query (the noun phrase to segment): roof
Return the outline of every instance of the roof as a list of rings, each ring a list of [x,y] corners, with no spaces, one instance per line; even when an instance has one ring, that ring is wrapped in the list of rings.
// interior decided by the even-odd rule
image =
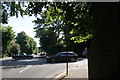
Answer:
[[[72,51],[64,51],[59,53],[68,53],[66,52],[71,53],[75,53]]]

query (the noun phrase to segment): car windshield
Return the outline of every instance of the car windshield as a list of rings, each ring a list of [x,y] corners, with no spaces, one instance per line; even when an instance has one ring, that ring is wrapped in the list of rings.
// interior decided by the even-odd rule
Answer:
[[[61,52],[55,55],[56,56],[75,56],[77,55],[73,52],[68,52],[68,55],[67,52]]]
[[[25,53],[23,53],[23,55],[28,55]]]
[[[61,54],[59,53],[54,56],[59,56]]]

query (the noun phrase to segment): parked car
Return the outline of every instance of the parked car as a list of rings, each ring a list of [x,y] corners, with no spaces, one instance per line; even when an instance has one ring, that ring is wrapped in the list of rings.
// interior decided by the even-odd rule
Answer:
[[[12,56],[12,58],[17,60],[22,59],[32,59],[34,57],[32,55],[28,55],[24,53],[22,54]]]
[[[45,58],[47,55],[47,53],[43,52],[42,51],[39,55],[40,57]]]
[[[76,53],[68,51],[68,53],[66,50],[65,52],[61,52],[57,54],[54,56],[49,56],[46,58],[47,62],[57,62],[70,61],[77,61],[78,59],[78,55]]]

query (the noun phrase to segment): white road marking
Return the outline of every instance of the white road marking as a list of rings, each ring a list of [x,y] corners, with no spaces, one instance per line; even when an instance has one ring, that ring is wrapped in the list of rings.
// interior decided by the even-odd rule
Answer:
[[[28,66],[28,67],[18,72],[21,73],[26,70],[30,68],[31,67],[33,66]]]

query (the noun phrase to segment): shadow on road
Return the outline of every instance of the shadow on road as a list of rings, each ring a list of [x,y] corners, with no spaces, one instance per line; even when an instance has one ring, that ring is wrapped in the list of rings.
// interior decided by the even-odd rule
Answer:
[[[7,69],[18,68],[25,67],[29,65],[39,65],[52,64],[56,64],[67,63],[65,62],[60,62],[52,63],[48,63],[45,58],[32,58],[34,59],[30,59],[16,60],[13,59],[9,60],[3,60],[2,63],[2,69]],[[85,58],[79,58],[78,61],[80,61],[84,59]],[[71,63],[75,63],[73,62],[68,62]]]
[[[66,63],[66,61],[62,62],[57,62],[51,63],[53,62],[47,62],[47,64],[57,64]],[[84,60],[84,58],[78,58],[77,62],[78,61]],[[72,61],[74,62],[69,61],[68,63],[73,63],[77,61]]]

